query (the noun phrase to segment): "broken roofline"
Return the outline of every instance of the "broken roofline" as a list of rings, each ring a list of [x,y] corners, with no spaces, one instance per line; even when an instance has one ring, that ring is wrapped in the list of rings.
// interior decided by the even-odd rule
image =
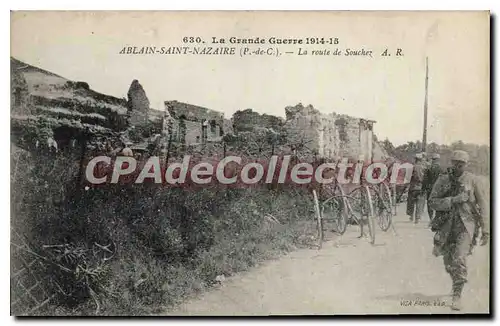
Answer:
[[[192,121],[215,120],[219,123],[224,121],[224,113],[215,110],[200,106],[188,103],[175,100],[169,101],[164,101],[165,108],[169,113],[172,117],[177,119],[184,115],[185,119]],[[309,105],[319,113],[319,114],[324,115],[336,116],[341,118],[343,117],[351,119],[356,119],[363,123],[364,122],[373,124],[377,121],[369,119],[352,116],[342,113],[333,112],[325,113],[327,112],[322,112],[316,109],[311,105]],[[279,117],[271,114],[265,113],[260,113],[252,109],[251,110],[257,113],[262,116],[265,115],[271,116],[279,118]],[[197,111],[196,113],[192,112],[192,115],[188,115],[186,111],[191,111],[189,110]],[[296,106],[301,104],[299,102]]]
[[[338,118],[345,118],[358,120],[361,122],[365,122],[373,124],[377,122],[374,120],[358,117],[343,113],[339,113],[334,111],[328,112],[322,111],[315,107],[311,104],[309,104],[306,106],[299,102],[298,104],[294,105],[289,105],[285,107],[285,111],[288,109],[293,109],[298,107],[302,107],[302,109],[307,109],[315,111],[313,114],[318,114],[321,116],[328,116]],[[294,119],[292,118],[297,114],[303,110],[298,110],[300,111],[292,112],[291,117],[290,119]],[[286,120],[290,120],[287,117]]]
[[[342,113],[332,112],[328,113],[324,113],[320,111],[321,115],[322,114],[339,117],[339,118],[343,118],[356,119],[360,121],[360,122],[377,123],[377,122],[378,121],[369,119],[357,117]]]
[[[171,101],[164,101],[165,108],[170,114],[173,118],[178,119],[183,116],[186,120],[199,122],[203,121],[214,120],[219,124],[223,122],[224,118],[224,113],[204,107],[184,102],[180,102],[176,100]]]

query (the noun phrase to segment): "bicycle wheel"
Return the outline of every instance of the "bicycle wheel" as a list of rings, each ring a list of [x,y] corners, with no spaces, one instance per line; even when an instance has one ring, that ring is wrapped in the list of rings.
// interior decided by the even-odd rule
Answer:
[[[323,226],[319,202],[317,194],[315,190],[313,190],[313,198],[315,214],[317,225],[317,234],[318,248],[321,249],[323,240]]]
[[[379,226],[383,232],[387,231],[390,227],[392,223],[392,200],[391,193],[388,187],[385,183],[381,183],[377,197],[377,218]]]
[[[364,186],[364,190],[365,192],[368,212],[367,217],[367,219],[370,237],[370,243],[373,244],[375,243],[375,229],[374,214],[374,210],[373,199],[369,186]]]
[[[337,221],[337,228],[340,234],[344,234],[346,230],[349,216],[349,205],[344,190],[340,184],[337,184],[335,188],[335,195],[340,196],[339,199],[340,207],[341,211],[339,213]]]
[[[358,187],[354,189],[349,193],[350,200],[349,204],[350,208],[350,212],[354,223],[361,225],[363,222],[368,210],[367,209],[366,204],[364,199],[365,197],[363,187]]]
[[[352,214],[354,218],[360,226],[361,236],[364,236],[364,226],[367,224],[370,238],[370,242],[372,245],[375,241],[375,232],[374,213],[372,197],[370,190],[368,186],[361,186],[354,189],[349,195],[351,199],[350,203],[351,209]]]
[[[337,192],[340,192],[340,190],[335,189],[334,195],[322,203],[321,210],[322,221],[331,220],[335,221],[336,231],[341,235],[345,233],[347,225],[347,214],[348,216],[347,208],[344,202],[345,198],[341,197],[341,195],[337,195]]]

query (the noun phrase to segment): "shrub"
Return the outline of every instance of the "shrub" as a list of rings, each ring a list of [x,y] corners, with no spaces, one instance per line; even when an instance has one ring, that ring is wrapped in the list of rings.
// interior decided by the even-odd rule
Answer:
[[[48,279],[46,286],[49,292],[58,294],[52,304],[52,309],[45,314],[101,314],[112,315],[145,314],[167,304],[174,304],[187,295],[196,293],[215,283],[219,274],[228,276],[251,267],[263,260],[293,249],[298,245],[306,243],[304,233],[311,231],[301,224],[301,220],[309,217],[311,201],[305,189],[296,191],[259,189],[203,189],[194,190],[160,187],[153,184],[110,185],[86,189],[77,183],[79,170],[79,153],[31,153],[15,148],[13,166],[24,173],[11,172],[13,181],[13,226],[30,239],[30,245],[38,254],[56,262],[65,269],[55,266],[37,270],[40,279]],[[272,214],[280,223],[270,223],[265,214]],[[103,248],[109,248],[114,254],[107,254]],[[70,296],[61,295],[62,290]]]

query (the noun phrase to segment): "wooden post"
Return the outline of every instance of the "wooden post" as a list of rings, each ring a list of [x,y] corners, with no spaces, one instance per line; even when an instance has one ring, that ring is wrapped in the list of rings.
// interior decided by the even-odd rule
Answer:
[[[422,148],[422,152],[426,152],[427,138],[427,124],[428,104],[428,59],[426,56],[426,68],[425,85],[425,89],[424,110],[424,120],[423,131]]]
[[[169,136],[169,140],[167,146],[166,160],[166,164],[165,168],[168,168],[169,157],[170,155],[170,151],[172,139],[172,133],[170,133]]]

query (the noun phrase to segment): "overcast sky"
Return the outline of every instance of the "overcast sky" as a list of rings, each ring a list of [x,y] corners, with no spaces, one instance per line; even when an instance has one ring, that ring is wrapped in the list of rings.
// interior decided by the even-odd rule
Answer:
[[[425,67],[425,57],[429,56],[429,142],[448,143],[459,140],[489,145],[489,18],[488,13],[350,13],[305,12],[297,13],[211,13],[207,12],[179,13],[46,13],[15,13],[12,17],[11,55],[25,62],[53,72],[72,80],[87,81],[93,90],[124,98],[133,79],[138,79],[144,88],[153,108],[161,109],[164,100],[176,100],[203,106],[224,112],[228,119],[236,110],[250,108],[262,113],[284,116],[286,105],[311,104],[322,112],[335,112],[376,120],[375,131],[379,138],[388,138],[395,144],[422,139]],[[183,36],[201,36],[208,44],[212,37],[273,37],[339,37],[340,45],[303,46],[307,49],[368,49],[374,51],[374,58],[358,57],[310,56],[286,55],[275,57],[140,55],[120,55],[119,51],[125,46],[182,46]],[[298,51],[298,46],[280,46],[281,51]],[[394,54],[389,58],[379,56],[386,47]],[[402,48],[405,57],[394,57],[396,48]]]

